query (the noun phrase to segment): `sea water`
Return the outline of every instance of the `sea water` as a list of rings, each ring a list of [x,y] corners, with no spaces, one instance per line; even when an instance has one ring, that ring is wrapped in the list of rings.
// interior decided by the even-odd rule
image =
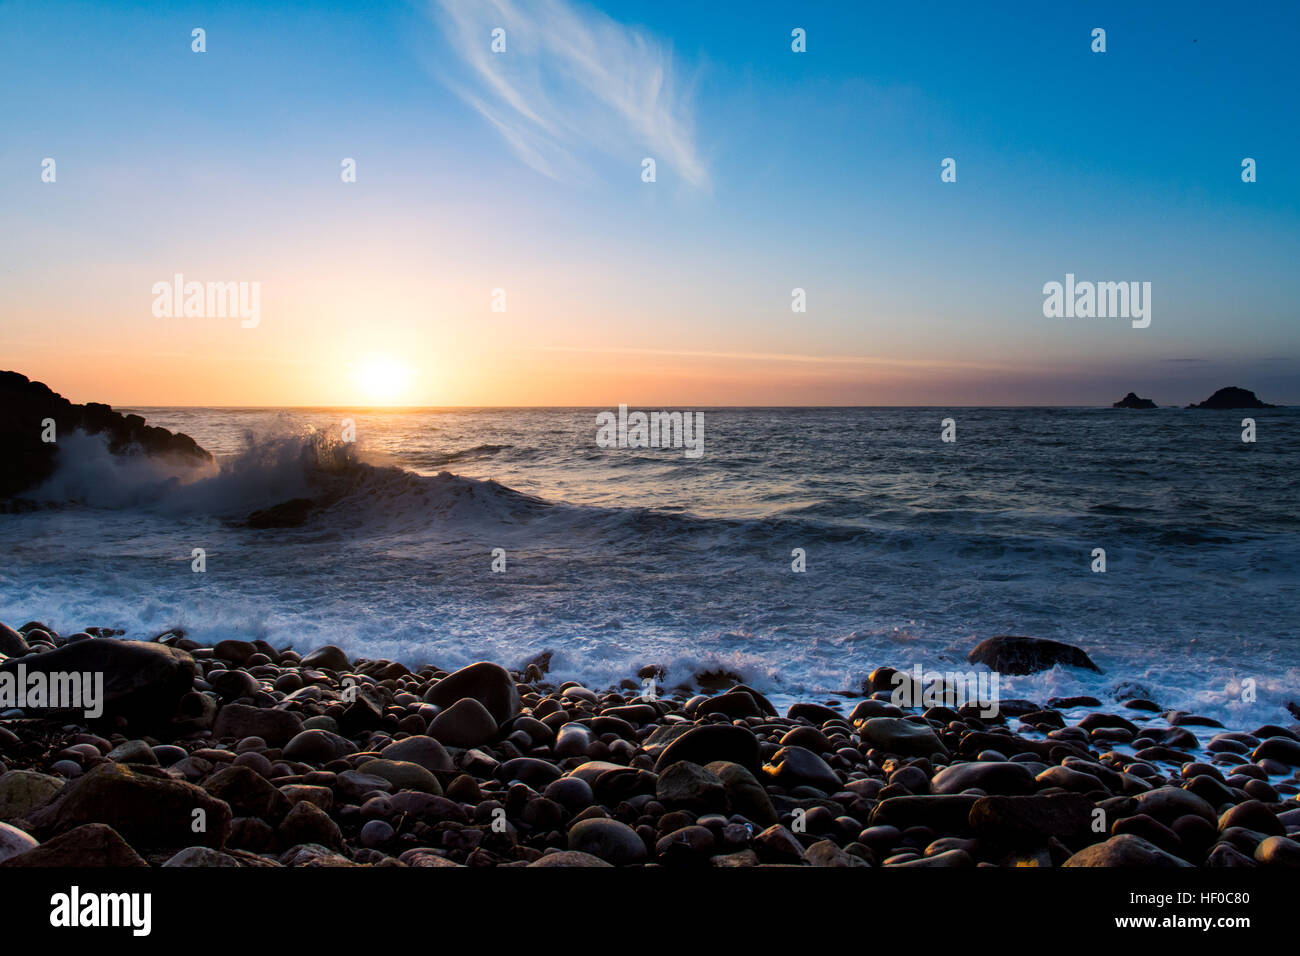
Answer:
[[[1284,704],[1300,697],[1300,409],[1251,411],[978,408],[700,409],[706,453],[691,459],[678,448],[601,447],[597,409],[433,409],[417,410],[144,408],[149,423],[188,433],[217,457],[211,469],[182,469],[148,458],[113,458],[96,437],[60,436],[60,467],[28,512],[0,515],[0,619],[14,626],[37,618],[66,633],[92,625],[123,628],[133,638],[180,626],[196,641],[257,637],[303,650],[329,642],[361,655],[450,668],[484,658],[517,667],[549,650],[551,676],[607,687],[649,664],[663,666],[669,686],[705,671],[730,671],[777,698],[827,699],[857,690],[873,667],[969,670],[966,655],[981,638],[1008,633],[1056,639],[1085,648],[1102,673],[1063,668],[1001,681],[1004,698],[1092,693],[1105,701],[1138,696],[1247,727],[1289,720]],[[248,514],[302,496],[326,502],[299,527],[252,530]],[[1256,441],[1241,441],[1243,416],[1256,419]],[[945,417],[956,441],[940,440]]]

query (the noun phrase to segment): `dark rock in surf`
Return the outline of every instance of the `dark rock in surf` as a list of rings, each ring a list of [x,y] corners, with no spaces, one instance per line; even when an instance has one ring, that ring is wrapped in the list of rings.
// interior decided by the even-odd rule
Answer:
[[[315,500],[306,498],[296,498],[270,507],[252,512],[246,520],[247,526],[255,530],[300,527],[305,523],[318,504]]]
[[[733,689],[704,701],[697,707],[697,714],[703,716],[713,713],[719,713],[733,719],[763,716],[763,711],[752,695],[746,691]]]
[[[351,664],[347,655],[342,649],[334,645],[326,645],[315,649],[302,658],[300,665],[305,668],[318,668],[335,671],[347,671],[351,669]]]
[[[1101,672],[1082,649],[1061,642],[1025,636],[997,635],[981,642],[968,654],[968,660],[973,663],[984,663],[992,670],[1011,675],[1022,675],[1050,669],[1058,664]]]
[[[258,647],[254,642],[234,639],[225,639],[216,643],[213,648],[213,656],[217,659],[230,662],[240,666],[246,665],[251,657],[260,651]]]

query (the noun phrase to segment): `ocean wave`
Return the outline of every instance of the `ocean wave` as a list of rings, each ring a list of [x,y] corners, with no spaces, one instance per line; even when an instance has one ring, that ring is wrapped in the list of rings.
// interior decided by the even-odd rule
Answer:
[[[472,447],[445,453],[432,453],[414,456],[410,461],[411,465],[418,469],[433,468],[440,468],[457,462],[489,458],[493,457],[503,452],[511,451],[515,446],[508,444],[480,444]]]
[[[706,541],[740,546],[764,544],[773,537],[790,536],[806,544],[843,543],[862,535],[863,529],[846,525],[825,514],[789,514],[752,518],[702,517],[679,508],[625,507],[561,504],[530,495],[491,479],[466,478],[444,470],[428,476],[390,463],[382,456],[340,439],[335,430],[311,428],[279,429],[246,433],[241,451],[205,467],[189,467],[142,455],[113,455],[102,437],[75,433],[61,439],[58,463],[54,476],[27,497],[45,507],[71,505],[108,510],[137,510],[172,516],[207,516],[240,523],[251,514],[295,502],[309,503],[307,524],[327,522],[337,529],[365,527],[372,535],[420,531],[432,519],[490,526],[515,525],[550,515],[573,535],[624,543],[699,537]],[[448,458],[495,454],[511,445],[479,445],[444,457]]]
[[[114,455],[109,451],[104,437],[77,432],[60,439],[56,471],[50,479],[25,497],[44,506],[73,505],[110,510],[135,509],[171,515],[200,515],[233,518],[295,500],[309,500],[319,512],[331,512],[334,518],[356,512],[372,518],[378,511],[397,515],[405,508],[418,510],[421,514],[486,518],[520,517],[544,507],[546,503],[493,481],[458,477],[446,471],[427,477],[391,464],[368,460],[366,452],[329,430],[308,428],[247,434],[241,451],[213,465],[188,466],[140,454]]]

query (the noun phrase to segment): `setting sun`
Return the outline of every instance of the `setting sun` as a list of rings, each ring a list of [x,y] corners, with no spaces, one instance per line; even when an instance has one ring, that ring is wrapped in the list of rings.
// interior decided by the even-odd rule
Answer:
[[[381,405],[400,404],[409,397],[409,387],[411,379],[411,371],[409,367],[389,356],[377,355],[362,360],[355,368],[355,383],[359,399],[365,403]]]

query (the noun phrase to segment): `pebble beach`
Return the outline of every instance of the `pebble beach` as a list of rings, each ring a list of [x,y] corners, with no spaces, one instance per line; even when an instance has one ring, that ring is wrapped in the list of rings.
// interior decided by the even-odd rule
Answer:
[[[883,665],[865,678],[862,696],[792,703],[781,714],[760,691],[715,673],[701,686],[655,687],[653,664],[610,688],[549,681],[544,656],[514,670],[486,660],[451,671],[378,659],[353,659],[333,644],[302,652],[234,638],[203,647],[177,631],[134,642],[97,629],[63,636],[33,620],[17,630],[0,625],[0,673],[102,673],[103,713],[96,718],[32,707],[0,711],[0,866],[209,867],[551,867],[1300,867],[1300,723],[1233,729],[1139,699],[1104,706],[1095,698],[999,701],[995,714],[974,705],[901,708],[891,701],[897,672]]]

